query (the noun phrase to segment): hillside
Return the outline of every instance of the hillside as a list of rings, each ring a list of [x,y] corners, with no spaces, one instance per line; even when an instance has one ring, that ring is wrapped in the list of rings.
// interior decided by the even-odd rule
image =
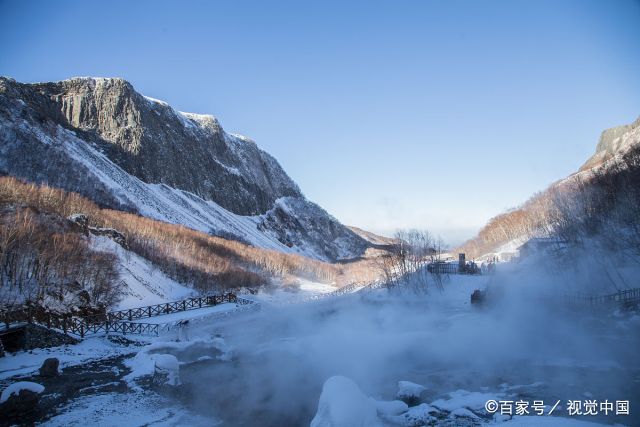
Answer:
[[[491,219],[476,236],[457,249],[474,257],[512,251],[529,238],[555,235],[565,240],[575,240],[578,233],[582,239],[604,233],[612,234],[626,230],[637,222],[640,206],[638,202],[640,183],[638,172],[640,165],[640,118],[631,124],[606,130],[602,133],[594,154],[577,172],[554,183],[543,191],[534,195],[521,206],[510,210]],[[618,220],[617,224],[607,223]],[[628,239],[621,237],[621,242]]]
[[[370,269],[362,262],[331,264],[293,254],[253,247],[240,242],[213,236],[181,226],[147,218],[131,213],[102,208],[80,195],[45,186],[26,183],[12,177],[1,177],[0,182],[0,267],[4,273],[0,308],[15,305],[27,300],[58,308],[77,306],[82,302],[91,306],[142,305],[186,295],[192,292],[208,293],[268,286],[272,284],[305,280],[341,285],[357,280],[372,280],[377,272]],[[84,227],[81,221],[69,220],[79,214],[87,217],[88,221]]]
[[[131,212],[265,248],[304,255],[327,261],[355,258],[363,254],[369,244],[319,207],[307,200],[273,157],[261,150],[248,138],[226,133],[214,116],[177,112],[164,102],[145,97],[134,90],[131,84],[121,79],[79,78],[53,83],[23,84],[7,78],[0,78],[0,173],[82,194],[102,206]],[[319,224],[311,231],[308,224]]]

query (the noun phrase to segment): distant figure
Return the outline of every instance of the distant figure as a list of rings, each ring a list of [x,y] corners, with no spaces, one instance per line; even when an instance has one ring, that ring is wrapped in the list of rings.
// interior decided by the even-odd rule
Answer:
[[[495,261],[494,263],[493,261],[488,264],[488,272],[489,274],[493,274],[495,271]]]
[[[182,320],[177,323],[177,324],[179,328],[178,333],[178,341],[189,341],[189,320]]]

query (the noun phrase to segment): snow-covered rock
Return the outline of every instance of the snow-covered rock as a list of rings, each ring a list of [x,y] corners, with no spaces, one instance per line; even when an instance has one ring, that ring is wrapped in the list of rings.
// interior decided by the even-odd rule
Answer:
[[[421,393],[427,389],[422,385],[408,381],[398,381],[398,388],[397,397],[400,399],[416,399],[420,398]]]
[[[398,423],[404,425],[408,427],[421,426],[428,424],[436,418],[432,414],[440,412],[435,408],[427,404],[423,403],[419,405],[411,408],[405,413],[400,417],[398,417]]]
[[[475,419],[479,419],[479,417],[475,414],[469,410],[465,408],[458,408],[450,412],[450,418],[461,417],[463,417]]]
[[[318,406],[317,412],[311,423],[311,427],[382,427],[382,424],[377,415],[377,411],[376,402],[362,393],[357,384],[350,379],[343,376],[333,376],[324,383]]]
[[[375,402],[378,413],[382,415],[399,415],[405,412],[409,409],[408,405],[402,401],[397,400],[393,401],[377,401]]]
[[[180,365],[178,359],[174,355],[168,354],[158,354],[154,355],[155,369],[155,373],[166,375],[166,384],[174,386],[180,385],[179,367]]]
[[[37,383],[25,381],[20,381],[11,384],[5,388],[0,396],[0,403],[4,403],[13,395],[18,395],[23,390],[27,390],[34,393],[39,394],[44,391],[45,387]]]

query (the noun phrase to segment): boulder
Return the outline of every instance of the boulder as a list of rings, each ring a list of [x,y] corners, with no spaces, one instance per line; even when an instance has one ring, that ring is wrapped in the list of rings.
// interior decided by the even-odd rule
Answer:
[[[423,385],[415,383],[408,381],[398,381],[398,387],[397,398],[406,403],[410,406],[415,406],[420,402],[421,394],[427,389]]]
[[[382,423],[378,417],[376,403],[373,399],[367,397],[351,379],[341,376],[333,376],[324,383],[321,395],[319,400],[317,412],[311,423],[311,427],[381,427]]]
[[[25,421],[31,419],[35,414],[37,410],[39,401],[39,394],[35,392],[24,389],[26,390],[21,390],[16,394],[11,395],[8,400],[0,404],[0,418],[7,420],[17,421],[18,420]]]
[[[0,420],[6,420],[7,425],[19,424],[22,425],[31,425],[38,415],[39,409],[39,394],[44,391],[44,387],[39,384],[30,382],[22,381],[10,385],[4,389],[0,397]]]
[[[59,368],[59,360],[56,358],[47,358],[43,363],[39,370],[40,376],[47,377],[54,377],[60,375]]]
[[[174,355],[168,354],[159,354],[153,356],[154,362],[154,383],[161,385],[179,386],[181,383],[179,372],[179,361]]]

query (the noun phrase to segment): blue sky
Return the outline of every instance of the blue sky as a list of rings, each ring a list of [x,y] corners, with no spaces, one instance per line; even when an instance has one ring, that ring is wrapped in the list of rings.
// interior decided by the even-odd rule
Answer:
[[[577,169],[592,153],[602,129],[632,121],[640,115],[640,2],[628,0],[371,1],[273,2],[254,1],[116,1],[48,2],[0,0],[0,73],[24,82],[58,80],[74,76],[119,76],[131,81],[139,92],[169,102],[179,110],[217,115],[226,131],[248,135],[277,158],[306,194],[343,222],[386,234],[401,226],[431,229],[453,243],[470,236],[492,216],[523,202],[534,192]]]

